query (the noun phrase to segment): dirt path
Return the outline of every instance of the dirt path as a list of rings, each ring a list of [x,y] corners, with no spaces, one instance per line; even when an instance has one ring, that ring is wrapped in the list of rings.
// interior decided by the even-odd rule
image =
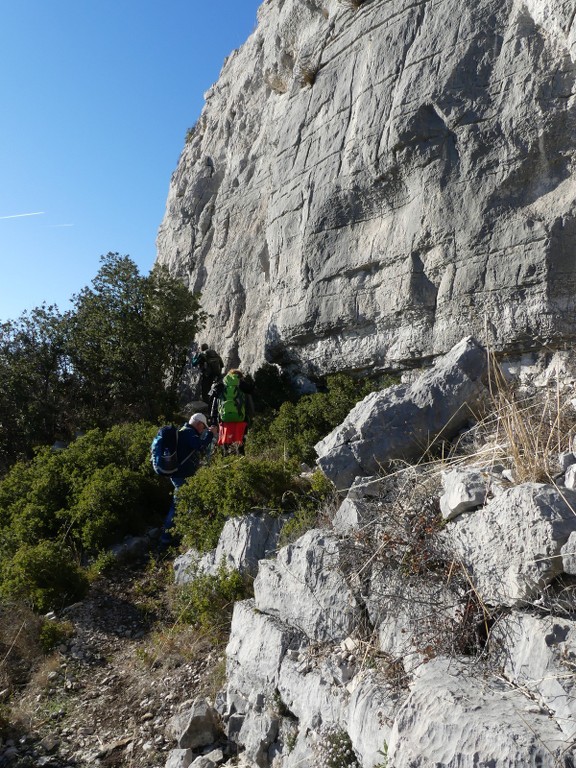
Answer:
[[[181,704],[198,696],[213,697],[224,679],[223,647],[201,637],[192,628],[180,625],[173,613],[170,563],[142,562],[129,567],[119,567],[95,580],[86,599],[60,612],[57,619],[68,623],[73,634],[37,667],[27,684],[10,703],[13,721],[18,721],[18,728],[0,743],[0,766],[68,768],[90,766],[131,766],[135,768],[163,768],[169,750],[176,746],[168,724]]]

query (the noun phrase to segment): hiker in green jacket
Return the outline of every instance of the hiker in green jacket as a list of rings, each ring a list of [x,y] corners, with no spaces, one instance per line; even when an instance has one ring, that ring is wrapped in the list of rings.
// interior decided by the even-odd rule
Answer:
[[[227,450],[231,447],[235,447],[239,453],[244,453],[244,442],[249,421],[253,413],[253,404],[252,400],[253,384],[245,378],[241,370],[232,368],[226,375],[221,382],[217,382],[212,389],[213,402],[211,412],[212,423],[218,423],[219,429],[217,446],[222,446]]]

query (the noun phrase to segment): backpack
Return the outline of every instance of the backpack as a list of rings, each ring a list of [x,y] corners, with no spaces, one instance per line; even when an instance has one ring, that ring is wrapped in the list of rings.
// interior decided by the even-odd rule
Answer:
[[[204,369],[206,365],[206,356],[202,353],[195,353],[191,359],[191,363],[192,367],[199,367],[200,369]]]
[[[241,422],[245,421],[246,413],[246,401],[244,393],[240,389],[240,380],[237,374],[227,374],[223,380],[223,387],[218,404],[218,414],[220,422]]]
[[[223,366],[223,362],[221,358],[215,350],[209,349],[204,352],[204,357],[209,371],[212,375],[217,376],[221,375],[221,371]]]
[[[151,459],[154,472],[160,475],[172,475],[178,470],[179,466],[177,451],[178,443],[178,429],[173,425],[167,425],[160,428],[151,445]]]

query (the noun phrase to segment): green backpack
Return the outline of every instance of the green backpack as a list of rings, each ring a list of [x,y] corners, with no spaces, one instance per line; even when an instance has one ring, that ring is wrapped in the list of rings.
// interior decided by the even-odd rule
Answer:
[[[246,415],[246,400],[245,395],[241,390],[239,386],[240,380],[238,375],[234,374],[227,374],[223,380],[223,391],[219,398],[218,411],[218,415],[221,422],[244,422]]]

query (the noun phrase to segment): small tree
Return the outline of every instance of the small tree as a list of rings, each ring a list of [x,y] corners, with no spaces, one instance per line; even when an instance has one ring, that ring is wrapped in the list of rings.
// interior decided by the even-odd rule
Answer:
[[[204,320],[204,314],[200,309],[198,296],[191,294],[185,286],[161,267],[155,267],[149,276],[141,276],[135,263],[127,256],[110,253],[101,258],[102,266],[90,288],[85,288],[75,298],[75,313],[72,319],[69,341],[69,354],[74,368],[78,399],[84,421],[89,426],[106,426],[128,419],[156,419],[162,415],[171,415],[177,404],[177,388],[193,340]]]
[[[156,264],[145,283],[145,320],[148,336],[146,370],[151,388],[148,395],[157,412],[171,413],[178,405],[178,389],[188,361],[192,341],[205,322],[206,314],[200,307],[200,298],[198,294],[192,294],[182,282],[170,275],[165,267]],[[162,391],[164,396],[160,412],[156,399]]]
[[[52,441],[56,435],[65,430],[69,415],[68,393],[70,388],[71,375],[66,354],[66,344],[68,315],[61,315],[55,306],[42,306],[22,314],[18,320],[6,322],[0,326],[0,468],[5,468],[19,458],[30,456],[34,447]]]

